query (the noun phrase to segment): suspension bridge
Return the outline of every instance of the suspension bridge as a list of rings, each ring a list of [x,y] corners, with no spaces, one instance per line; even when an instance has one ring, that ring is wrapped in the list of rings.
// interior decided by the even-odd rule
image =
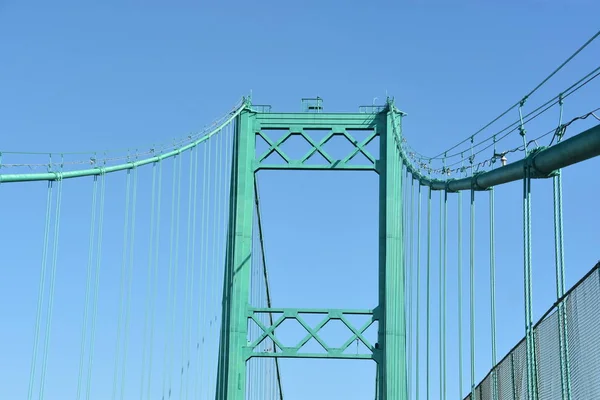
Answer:
[[[298,112],[275,112],[270,105],[259,105],[246,98],[205,130],[162,145],[124,151],[69,153],[0,153],[1,254],[2,308],[2,399],[174,399],[281,400],[294,395],[286,390],[286,370],[301,359],[323,359],[323,374],[329,362],[360,362],[367,366],[373,399],[600,399],[600,264],[589,264],[573,286],[567,288],[563,207],[563,171],[596,162],[600,151],[599,112],[591,107],[568,119],[562,114],[571,96],[583,89],[600,74],[597,66],[552,97],[531,105],[538,90],[581,49],[536,87],[484,128],[436,156],[424,156],[411,147],[402,126],[406,115],[389,96],[383,105],[361,106],[356,113],[328,113],[321,97],[303,99]],[[376,299],[355,309],[356,299],[337,299],[347,308],[315,307],[310,289],[303,287],[307,304],[281,307],[270,279],[273,268],[283,276],[296,276],[270,261],[269,243],[278,238],[269,235],[263,191],[278,194],[282,188],[269,188],[258,178],[275,171],[285,177],[298,173],[349,176],[357,186],[364,174],[372,179],[362,190],[374,199],[377,228],[369,232],[376,257],[363,269],[374,278]],[[513,319],[510,326],[497,325],[497,277],[511,288],[504,305],[524,310],[524,319]],[[552,282],[556,294],[540,318],[534,318],[535,282]],[[539,231],[534,223],[537,209],[531,206],[538,183],[547,185],[539,196],[552,208]],[[498,351],[497,336],[504,331],[522,331],[526,332],[506,354]],[[498,224],[512,224],[511,245],[499,251]],[[550,253],[554,262],[533,273],[535,256]],[[333,289],[345,266],[337,264],[326,285]],[[285,242],[297,227],[278,221]],[[316,225],[309,234],[324,242],[332,240]],[[543,131],[537,121],[551,114],[554,122]],[[497,220],[497,207],[507,208],[509,217]],[[284,291],[303,284],[288,278]],[[512,256],[512,265],[500,265],[496,260]],[[504,116],[512,121],[501,129],[495,128]],[[551,240],[535,241],[542,230]],[[596,200],[588,197],[585,207],[596,207]],[[481,289],[481,275],[489,286]],[[362,300],[360,289],[351,295]],[[299,255],[309,249],[295,248]]]

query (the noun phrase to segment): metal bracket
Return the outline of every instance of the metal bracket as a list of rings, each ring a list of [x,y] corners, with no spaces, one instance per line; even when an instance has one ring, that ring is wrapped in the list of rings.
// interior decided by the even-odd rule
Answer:
[[[548,178],[559,175],[559,170],[555,170],[548,172],[550,173],[545,173],[536,168],[535,162],[535,158],[543,151],[547,149],[544,145],[535,149],[533,149],[525,160],[525,166],[530,169],[531,178],[537,179],[544,178]]]

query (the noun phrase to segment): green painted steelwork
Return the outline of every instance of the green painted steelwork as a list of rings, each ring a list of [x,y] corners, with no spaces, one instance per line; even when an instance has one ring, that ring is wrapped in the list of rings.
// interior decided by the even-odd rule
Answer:
[[[448,209],[448,192],[444,190],[443,195],[444,199],[443,220],[443,236],[444,240],[443,245],[443,265],[441,281],[442,279],[442,291],[441,296],[442,300],[441,305],[440,312],[442,316],[441,321],[442,340],[441,351],[441,355],[443,360],[442,365],[442,377],[443,375],[442,383],[443,387],[442,396],[444,400],[447,398],[447,354],[446,341],[447,337],[446,330],[447,325],[446,320],[446,316],[447,308],[446,304],[447,300],[447,253],[448,231],[448,223],[447,219]]]
[[[380,135],[377,127],[382,125],[382,114],[287,114],[269,113],[267,114],[257,114],[255,127],[257,136],[263,139],[269,147],[265,153],[258,157],[255,163],[255,170],[266,169],[283,169],[300,170],[304,169],[317,170],[329,170],[333,169],[350,170],[376,170],[376,159],[365,147]],[[302,137],[310,147],[307,153],[299,159],[291,159],[281,147],[293,136]],[[324,147],[336,136],[344,137],[352,145],[352,149],[343,159],[336,159],[328,154]],[[365,139],[359,142],[352,134],[352,130],[368,130],[372,131]],[[274,130],[286,130],[285,134],[276,141],[271,140],[269,132]],[[276,153],[284,163],[274,164],[269,162],[267,158]],[[315,130],[328,132],[319,142],[311,134]],[[325,163],[315,165],[306,163],[314,156],[319,156]],[[350,162],[360,153],[365,158],[364,162],[356,164]]]
[[[265,291],[267,307],[272,307],[272,302],[267,268],[266,259],[266,255],[262,225],[260,202],[260,197],[257,178],[255,174],[254,179],[255,201],[256,208],[258,236],[260,247],[261,257],[263,261],[263,276],[265,284]],[[275,365],[277,382],[277,386],[279,391],[279,400],[283,400],[283,391],[281,379],[281,373],[279,360],[275,359]],[[272,326],[274,322],[272,314],[271,313],[269,316],[269,322]]]
[[[379,173],[380,181],[379,216],[379,303],[383,317],[379,325],[379,344],[383,350],[382,359],[378,366],[378,383],[377,395],[379,400],[403,399],[408,397],[406,378],[406,321],[405,317],[404,274],[402,239],[402,216],[398,217],[394,208],[402,209],[401,190],[401,180],[396,179],[397,169],[401,170],[400,154],[396,150],[400,146],[401,132],[395,130],[401,126],[397,120],[392,102],[386,114],[386,130],[380,134],[380,158]]]
[[[417,254],[416,269],[416,322],[415,337],[416,335],[415,352],[416,357],[415,362],[415,400],[419,400],[420,388],[420,353],[420,308],[421,269],[421,236],[422,198],[422,186],[418,184],[418,196],[417,219],[417,241],[416,250]]]
[[[600,155],[600,124],[549,148],[542,148],[531,156],[532,170],[532,178],[546,178],[552,176],[554,172],[562,168]],[[345,114],[339,113],[298,114],[290,113],[258,113],[255,126],[258,131],[265,129],[278,129],[301,124],[306,130],[323,128],[325,126],[335,127],[343,126],[346,130],[359,129],[370,129],[382,123],[375,121],[391,107],[389,101],[384,112],[378,114],[366,113]],[[245,99],[242,106],[231,113],[227,119],[209,133],[186,145],[169,152],[156,156],[116,165],[71,171],[18,174],[0,174],[0,183],[36,181],[50,181],[97,175],[125,170],[173,157],[200,144],[219,132],[236,118],[244,110],[251,110],[259,106],[252,106]],[[462,179],[450,179],[446,180],[430,179],[419,172],[418,168],[414,167],[400,147],[401,158],[411,173],[422,185],[430,187],[434,190],[447,190],[451,192],[467,190],[474,186],[477,190],[484,190],[490,187],[522,179],[525,160],[521,160],[493,170]],[[299,159],[287,166],[262,164],[259,169],[308,169],[325,170],[336,169],[359,170],[375,170],[374,165],[347,165],[338,160],[336,164],[312,165],[301,164]],[[402,112],[393,107],[394,113],[403,116]]]
[[[388,100],[387,107],[378,113],[337,114],[333,113],[273,113],[251,106],[248,102],[232,113],[229,119],[210,133],[201,138],[167,153],[122,164],[74,171],[52,171],[34,174],[0,174],[0,182],[55,181],[61,185],[64,179],[87,176],[96,176],[123,170],[135,177],[139,166],[155,163],[167,158],[175,158],[216,134],[235,119],[236,127],[231,185],[231,199],[223,299],[223,322],[219,355],[217,400],[245,400],[246,361],[253,357],[370,359],[377,363],[377,396],[378,400],[403,399],[408,396],[406,321],[406,244],[404,240],[406,232],[403,189],[408,179],[407,171],[419,181],[419,203],[418,228],[420,232],[421,186],[429,186],[428,226],[430,230],[431,190],[457,191],[471,190],[471,224],[473,224],[475,192],[518,179],[524,179],[525,276],[529,280],[531,259],[530,206],[530,179],[554,177],[556,195],[557,295],[564,294],[564,270],[560,192],[560,168],[600,155],[600,125],[549,148],[540,148],[526,155],[525,159],[491,171],[455,180],[433,180],[421,175],[404,154],[400,118],[403,114],[396,109],[392,100]],[[371,310],[347,310],[251,308],[248,303],[253,216],[256,197],[254,178],[257,171],[267,169],[300,170],[349,170],[378,172],[380,181],[379,305]],[[339,348],[328,347],[319,335],[319,330],[331,320],[341,321],[351,331],[349,340]],[[296,320],[309,334],[294,347],[283,347],[277,339],[276,328],[286,319]],[[529,381],[530,388],[536,386],[536,359],[530,305],[526,304]],[[565,348],[560,350],[564,365],[561,373],[563,397],[569,397],[568,345],[566,327],[558,335]],[[333,158],[326,150],[328,143],[336,137],[345,139],[352,147],[343,157]],[[310,147],[303,156],[293,159],[285,149],[288,140],[295,137],[305,141]],[[427,271],[427,372],[429,372],[429,323],[430,255],[428,250]],[[248,343],[248,321],[256,322],[263,333],[257,343]],[[261,339],[271,339],[279,348],[278,352],[254,352]],[[324,353],[302,353],[302,346],[312,339],[322,345]],[[365,340],[364,331],[376,322],[379,326],[377,344]],[[367,325],[355,327],[345,317],[353,314],[370,316]],[[323,315],[322,323],[311,328],[302,317],[303,313]],[[353,341],[361,341],[368,350],[358,355],[346,352]],[[270,326],[264,326],[256,315],[261,313],[279,317],[270,321]],[[264,140],[267,145],[266,153],[256,155],[256,138]],[[380,160],[368,151],[368,146],[379,139]],[[474,248],[471,242],[471,303],[473,300]],[[416,381],[419,388],[419,344],[417,340],[416,349]],[[531,283],[525,281],[526,301],[531,302]],[[367,136],[359,141],[354,137],[357,130],[368,131]],[[274,164],[268,161],[273,153],[282,159],[282,164]],[[471,352],[474,346],[473,313],[471,309]],[[559,326],[566,325],[564,311],[559,308]],[[274,141],[270,134],[274,130],[284,131],[283,135]],[[420,266],[420,233],[417,239],[417,265]],[[417,333],[419,329],[419,290],[417,286]],[[440,308],[444,309],[445,288],[441,289]],[[316,165],[310,163],[314,155],[325,161]],[[461,240],[462,216],[459,209],[459,244]],[[441,274],[445,274],[445,254],[440,262]],[[320,140],[314,135],[315,131],[326,131]],[[493,299],[492,295],[492,332],[494,332]],[[459,374],[462,378],[462,357],[459,361]],[[491,258],[492,278],[494,268],[493,252]],[[459,272],[463,260],[459,251]],[[428,249],[432,238],[427,234]],[[126,247],[132,246],[132,241],[126,241]],[[421,281],[417,268],[417,284]],[[493,211],[493,196],[489,207]],[[459,309],[459,322],[463,313]],[[446,230],[444,221],[440,228]],[[471,241],[474,235],[471,227]]]
[[[470,247],[469,245],[470,253],[470,275],[469,273],[470,281],[470,328],[470,371],[471,395],[473,400],[477,400],[477,395],[475,391],[475,310],[475,191],[472,187],[471,191],[470,212]]]
[[[375,361],[378,369],[377,396],[378,400],[407,399],[405,295],[405,278],[402,242],[403,232],[401,161],[399,152],[400,142],[398,112],[392,108],[378,114],[284,113],[258,113],[249,104],[238,116],[231,181],[232,189],[223,302],[223,321],[219,357],[217,400],[245,400],[246,361],[254,357],[297,358],[366,359]],[[249,306],[249,279],[253,208],[255,200],[254,173],[264,169],[302,170],[361,170],[378,172],[380,181],[380,252],[379,261],[380,291],[379,304],[374,309],[358,310],[255,308]],[[348,340],[339,347],[330,347],[318,333],[331,320],[341,321],[350,331]],[[292,347],[284,346],[277,336],[276,330],[286,319],[295,320],[308,334]],[[323,147],[336,136],[344,137],[352,147],[344,157],[337,159],[329,155]],[[292,159],[285,151],[286,141],[295,136],[302,138],[309,146],[307,153],[299,159]],[[377,343],[368,342],[363,333],[375,323],[379,324]],[[313,339],[322,346],[323,352],[303,352],[301,348]],[[369,316],[362,326],[354,326],[346,316],[354,314]],[[366,147],[379,137],[380,160],[370,153]],[[310,326],[302,316],[308,314],[322,315],[323,319],[315,326]],[[255,340],[249,341],[248,328],[249,323],[256,324],[261,332]],[[269,148],[262,154],[256,155],[256,138],[264,140]],[[361,342],[366,350],[354,353],[347,351],[353,342]],[[274,347],[271,352],[262,350],[259,345],[266,339],[272,341]],[[320,166],[307,163],[316,153],[324,160]],[[269,157],[274,154],[281,158],[282,164],[270,164]],[[353,136],[356,130],[368,133],[360,142]],[[269,136],[273,130],[283,131],[283,135],[275,140]],[[324,137],[318,141],[312,134],[316,131],[326,131]],[[259,314],[269,314],[270,327],[265,325]],[[357,163],[352,161],[359,154],[363,161]]]
[[[462,179],[437,180],[428,178],[423,175],[414,167],[410,167],[412,173],[424,186],[428,186],[435,190],[447,190],[453,192],[467,190],[473,187],[477,190],[485,190],[491,187],[519,180],[524,178],[524,167],[527,162],[531,165],[531,178],[551,178],[557,170],[595,157],[600,156],[600,124],[596,126],[548,148],[541,147],[526,158],[488,172],[478,174]],[[405,163],[409,159],[403,156]]]
[[[413,344],[419,338],[415,336],[413,326],[414,314],[416,314],[413,307],[413,303],[414,269],[415,265],[414,260],[414,210],[415,194],[414,185],[415,181],[410,175],[410,180],[411,184],[410,189],[410,204],[408,210],[409,228],[407,232],[409,236],[408,243],[409,254],[408,259],[409,261],[407,266],[408,274],[408,279],[407,283],[409,304],[408,303],[409,314],[408,318],[409,324],[408,330],[410,335],[409,342],[409,349],[408,358],[409,362],[408,369],[408,385],[409,399],[413,393],[413,385],[412,381],[413,377],[413,373],[412,360],[414,359]]]
[[[349,310],[315,309],[271,308],[248,308],[247,315],[262,331],[259,337],[244,348],[246,359],[254,357],[295,358],[323,358],[346,359],[370,359],[377,360],[379,354],[374,345],[363,336],[364,332],[379,319],[377,310]],[[353,335],[338,348],[330,347],[319,335],[319,331],[332,320],[340,320]],[[309,333],[294,346],[284,346],[275,334],[275,330],[287,319],[294,320]],[[302,347],[308,343],[312,338],[326,351],[322,353],[305,353],[301,351]],[[360,340],[369,351],[368,353],[344,353],[355,340]],[[367,315],[371,317],[358,329],[345,317],[349,315]],[[271,352],[261,352],[255,351],[265,338],[270,338],[277,347]],[[310,326],[302,316],[309,315],[323,315],[323,319],[314,327]],[[269,314],[269,316],[277,315],[277,319],[268,327],[261,323],[258,314]]]
[[[535,335],[532,312],[532,256],[531,233],[531,170],[527,163],[525,166],[523,184],[523,226],[524,248],[524,288],[525,310],[526,355],[527,380],[529,399],[533,400],[537,400],[538,396],[537,371],[536,360]]]
[[[571,400],[571,375],[569,359],[568,342],[567,316],[564,305],[560,300],[564,294],[565,290],[564,241],[563,234],[562,179],[562,170],[558,170],[553,178],[553,195],[555,252],[556,278],[558,309],[558,322],[559,342],[562,400]],[[562,95],[559,102],[560,110],[558,126],[559,132],[556,142],[561,143],[564,132],[562,121],[563,113],[563,101]]]
[[[430,400],[430,341],[431,327],[430,310],[431,306],[430,302],[431,286],[431,220],[432,198],[432,191],[430,187],[428,191],[427,222],[427,242],[426,278],[426,357],[425,362],[426,366],[425,371],[426,393],[426,399]]]
[[[495,279],[496,275],[495,258],[495,213],[494,188],[489,189],[489,203],[490,225],[490,314],[491,346],[492,365],[497,365],[496,333],[496,288]],[[492,371],[492,400],[498,400],[498,382],[497,371]]]
[[[462,332],[463,326],[463,307],[462,303],[463,283],[463,275],[462,271],[463,267],[462,254],[463,250],[462,235],[463,228],[462,226],[463,220],[462,211],[463,213],[462,196],[462,192],[459,192],[457,202],[458,209],[457,214],[458,218],[457,225],[457,278],[458,284],[457,293],[461,295],[456,295],[458,302],[457,320],[458,332],[458,380],[459,398],[462,398],[463,394],[463,336]]]
[[[79,170],[58,172],[52,171],[44,173],[22,174],[0,174],[0,183],[38,181],[51,181],[82,177],[99,175],[132,169],[141,166],[157,162],[180,155],[183,152],[194,148],[217,134],[239,116],[241,112],[247,109],[248,104],[245,99],[241,106],[235,110],[218,126],[206,134],[188,144],[157,156],[147,158],[116,165]]]
[[[223,308],[216,397],[217,400],[246,400],[246,362],[242,349],[246,346],[248,332],[246,310],[248,306],[250,281],[254,203],[255,199],[254,186],[254,174],[252,166],[255,151],[254,141],[249,133],[255,116],[252,112],[245,110],[238,117],[234,141],[231,183],[231,195],[225,271],[223,291]]]

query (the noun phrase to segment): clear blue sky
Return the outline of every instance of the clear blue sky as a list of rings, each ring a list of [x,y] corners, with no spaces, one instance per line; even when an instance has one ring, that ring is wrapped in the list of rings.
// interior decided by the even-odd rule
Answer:
[[[357,111],[359,105],[383,102],[387,94],[395,96],[397,106],[407,113],[403,131],[414,149],[431,155],[466,137],[522,97],[596,31],[600,4],[591,0],[503,2],[457,1],[360,2],[356,1],[250,2],[77,2],[73,1],[27,2],[0,0],[0,151],[57,152],[142,147],[199,131],[252,91],[254,103],[271,104],[276,111],[300,111],[300,97],[323,96],[326,111]],[[275,306],[367,308],[376,306],[377,226],[377,184],[376,175],[260,174],[268,257]],[[0,186],[0,252],[9,254],[0,258],[0,352],[0,385],[6,398],[25,399],[39,270],[45,199],[43,184]],[[520,183],[497,189],[498,351],[500,358],[523,336],[521,212]],[[567,284],[572,285],[599,259],[597,226],[600,210],[593,205],[597,196],[597,159],[565,171],[565,196]],[[285,399],[369,399],[373,392],[372,365],[327,361],[284,361],[283,366]],[[536,182],[534,197],[534,317],[538,319],[554,300],[551,183]],[[489,371],[487,194],[478,205],[477,296],[477,321],[483,321],[477,335],[477,382]],[[53,358],[60,361],[62,351],[78,355],[81,310],[64,301],[57,303]],[[530,101],[532,108],[558,92],[598,65],[600,44],[594,43]],[[565,120],[599,107],[597,81],[565,102]],[[451,287],[449,315],[449,398],[456,398],[456,292]],[[61,243],[62,271],[77,270],[72,253],[87,261],[87,239],[71,242]],[[89,195],[75,184],[65,191],[65,207],[89,218]],[[121,241],[122,215],[107,213],[107,242]],[[67,238],[87,238],[88,227],[73,218],[63,226]],[[81,269],[73,276],[59,275],[59,289],[68,292],[86,280]],[[527,127],[533,137],[553,128],[559,115],[555,109],[544,121]],[[74,390],[76,376],[55,372],[53,391],[63,385]],[[111,357],[96,361],[99,374],[113,374]],[[432,398],[437,398],[437,359],[432,359]],[[455,236],[450,237],[449,259],[456,260]],[[31,160],[25,156],[4,155],[3,162]],[[587,121],[568,130],[569,136],[590,125]],[[105,263],[120,263],[120,254],[107,255]],[[439,198],[434,194],[434,236]],[[98,337],[115,332],[100,325]],[[132,394],[138,388],[138,378],[132,378]],[[448,229],[456,231],[455,212]],[[75,369],[55,361],[53,367]],[[465,361],[465,389],[469,363]],[[122,190],[123,178],[114,185]],[[437,268],[437,249],[432,264]],[[449,206],[457,208],[454,196]]]

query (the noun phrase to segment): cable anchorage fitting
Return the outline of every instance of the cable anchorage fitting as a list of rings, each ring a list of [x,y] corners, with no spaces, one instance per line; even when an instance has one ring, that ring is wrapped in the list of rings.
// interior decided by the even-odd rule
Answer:
[[[544,151],[547,147],[542,146],[534,149],[530,152],[524,160],[524,168],[528,171],[529,177],[534,179],[537,178],[547,178],[552,177],[557,175],[558,171],[556,170],[548,172],[547,173],[536,168],[535,162],[535,158],[540,152]]]
[[[488,189],[487,187],[480,186],[477,182],[477,180],[478,176],[483,174],[485,172],[477,171],[479,172],[474,172],[471,177],[471,186],[472,190],[477,191],[484,191]]]
[[[450,189],[450,184],[455,180],[454,178],[450,178],[445,181],[444,182],[445,187],[444,188],[447,193],[455,193],[458,191]]]
[[[519,132],[521,136],[525,137],[526,131],[524,127],[524,123],[522,113],[522,109],[527,99],[527,96],[520,101],[519,106],[519,113],[520,121]]]

